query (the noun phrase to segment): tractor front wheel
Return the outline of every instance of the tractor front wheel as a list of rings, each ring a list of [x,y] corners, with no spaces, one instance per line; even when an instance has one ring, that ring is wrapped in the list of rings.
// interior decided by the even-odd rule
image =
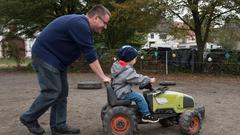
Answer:
[[[182,115],[181,113],[179,121],[180,130],[183,135],[198,135],[200,132],[202,125],[202,121],[201,116],[198,111],[194,110],[189,110],[185,111]]]
[[[122,106],[118,106],[116,107],[110,108],[106,113],[103,119],[103,126],[104,132],[108,135],[132,135],[135,131],[136,133],[137,127],[137,120],[135,114],[132,109]]]

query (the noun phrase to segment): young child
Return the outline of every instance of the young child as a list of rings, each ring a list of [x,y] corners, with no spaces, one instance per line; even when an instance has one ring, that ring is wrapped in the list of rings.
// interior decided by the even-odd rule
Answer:
[[[126,45],[121,48],[120,49],[118,53],[118,61],[117,61],[113,64],[111,68],[111,72],[113,76],[112,86],[114,90],[116,93],[118,99],[122,99],[134,101],[137,105],[142,115],[142,121],[145,122],[149,122],[154,123],[159,121],[159,119],[152,116],[149,110],[148,105],[145,99],[140,93],[132,91],[132,89],[131,89],[133,85],[139,85],[143,83],[153,83],[155,82],[155,78],[151,78],[147,76],[144,76],[140,74],[137,74],[135,68],[134,70],[133,66],[136,62],[138,53],[136,49],[129,45]]]

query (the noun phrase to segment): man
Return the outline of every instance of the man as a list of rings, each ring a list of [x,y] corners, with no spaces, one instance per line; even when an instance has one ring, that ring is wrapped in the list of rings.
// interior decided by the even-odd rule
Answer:
[[[42,134],[46,131],[38,124],[38,118],[43,114],[51,107],[50,118],[50,124],[51,130],[53,135],[60,134],[80,134],[80,129],[76,128],[72,128],[68,127],[66,123],[67,113],[67,100],[68,92],[67,71],[67,67],[82,55],[86,59],[89,64],[91,69],[99,76],[103,82],[110,82],[110,78],[104,74],[97,58],[96,52],[93,46],[93,32],[101,33],[105,29],[106,29],[111,15],[108,9],[101,5],[97,5],[90,9],[86,16],[84,15],[77,15],[75,14],[62,16],[54,20],[46,26],[46,27],[40,34],[37,38],[32,48],[32,63],[33,67],[37,73],[39,83],[41,90],[39,95],[32,104],[28,111],[24,112],[20,117],[20,121],[27,127],[29,131],[35,134]]]

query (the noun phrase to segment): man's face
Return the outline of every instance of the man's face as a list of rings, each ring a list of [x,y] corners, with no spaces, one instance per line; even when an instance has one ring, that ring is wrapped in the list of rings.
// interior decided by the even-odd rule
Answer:
[[[108,21],[109,23],[110,18],[108,14],[107,14],[103,16],[97,16],[99,15],[94,16],[95,25],[93,27],[94,32],[100,33],[105,29],[107,29]]]

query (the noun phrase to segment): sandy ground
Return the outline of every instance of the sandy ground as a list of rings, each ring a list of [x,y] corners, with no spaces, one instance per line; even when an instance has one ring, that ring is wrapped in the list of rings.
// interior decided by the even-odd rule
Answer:
[[[177,82],[177,85],[172,88],[173,89],[193,96],[199,103],[204,105],[206,109],[206,117],[203,123],[202,135],[238,135],[240,132],[240,119],[239,115],[240,111],[240,77],[195,75],[184,74],[171,75],[165,76],[167,75],[154,74],[158,81],[167,80],[173,80]],[[22,112],[26,111],[38,94],[39,87],[34,73],[24,73],[14,72],[8,73],[0,72],[0,116],[0,135],[31,135],[28,131],[19,121],[19,116]],[[79,81],[90,80],[97,80],[98,78],[94,74],[72,73],[68,75],[70,88],[68,103],[68,124],[77,127],[81,127],[81,135],[104,135],[100,118],[100,113],[101,107],[106,103],[106,92],[104,88],[96,90],[83,90],[77,89],[77,84]],[[181,135],[177,126],[166,128],[161,127],[158,123],[156,124],[145,124],[139,125],[140,135]],[[46,112],[39,120],[40,124],[44,127],[46,131],[45,135],[50,135],[49,122],[49,112]]]

